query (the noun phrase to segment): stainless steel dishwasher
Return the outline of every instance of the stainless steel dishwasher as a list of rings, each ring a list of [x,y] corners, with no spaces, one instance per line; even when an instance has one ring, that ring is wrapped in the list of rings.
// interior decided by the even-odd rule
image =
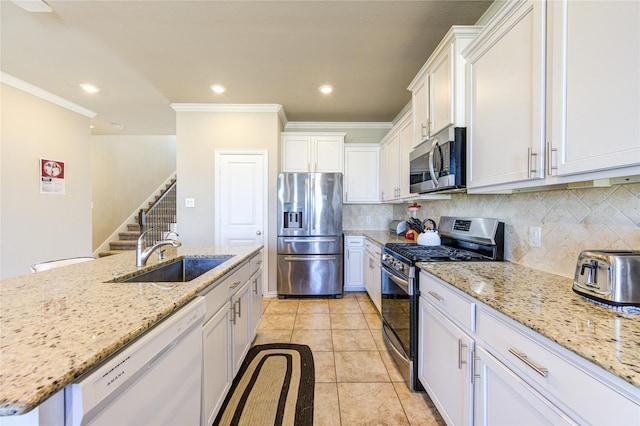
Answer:
[[[205,312],[204,298],[198,297],[119,352],[97,368],[65,388],[66,425],[169,425],[200,425],[202,373],[202,323]]]

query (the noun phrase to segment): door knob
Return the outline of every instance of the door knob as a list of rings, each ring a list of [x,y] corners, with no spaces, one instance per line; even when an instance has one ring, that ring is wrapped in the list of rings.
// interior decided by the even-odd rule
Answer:
[[[259,229],[257,232],[256,230],[256,235],[261,235],[262,233]]]

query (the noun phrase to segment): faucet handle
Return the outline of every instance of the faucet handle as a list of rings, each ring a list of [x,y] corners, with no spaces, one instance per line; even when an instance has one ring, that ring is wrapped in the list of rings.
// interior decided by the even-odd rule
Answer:
[[[160,261],[164,259],[164,257],[165,249],[160,249],[156,252],[158,252],[158,261]]]

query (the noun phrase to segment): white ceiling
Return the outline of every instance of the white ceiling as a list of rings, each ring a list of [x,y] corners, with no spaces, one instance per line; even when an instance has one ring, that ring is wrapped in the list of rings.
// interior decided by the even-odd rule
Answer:
[[[479,0],[371,1],[46,1],[53,9],[53,13],[30,13],[5,0],[0,2],[0,65],[3,72],[96,112],[93,134],[175,134],[175,114],[169,103],[251,103],[282,104],[289,121],[316,122],[390,122],[411,99],[407,86],[450,27],[475,23],[492,2]],[[102,89],[98,94],[88,95],[79,88],[79,83],[93,83]],[[214,83],[225,84],[228,92],[216,96],[208,87]],[[317,87],[325,83],[335,86],[334,94],[322,96]],[[118,129],[109,123],[120,123],[124,128]]]

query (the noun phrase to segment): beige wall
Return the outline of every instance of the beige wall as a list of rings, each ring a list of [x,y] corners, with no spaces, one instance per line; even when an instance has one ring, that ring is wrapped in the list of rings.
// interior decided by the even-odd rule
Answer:
[[[35,262],[60,258],[91,255],[91,163],[89,118],[5,84],[1,84],[0,195],[2,211],[0,219],[0,275],[2,279],[29,273],[29,266]],[[39,157],[44,157],[65,162],[66,195],[51,195],[39,194]]]
[[[450,201],[418,201],[422,206],[420,217],[430,217],[439,220],[440,216],[474,216],[495,217],[505,221],[505,257],[509,261],[563,276],[573,278],[578,254],[584,249],[640,249],[640,183],[600,188],[536,192],[507,195],[483,195],[453,194]],[[542,230],[542,248],[529,247],[528,234],[530,226],[539,226]],[[395,206],[394,213],[396,219],[407,218],[407,204]]]
[[[175,135],[161,136],[112,136],[103,135],[91,137],[92,155],[93,219],[93,251],[98,247],[176,170],[176,139]]]
[[[270,213],[276,211],[276,193],[281,125],[277,112],[190,112],[178,111],[177,116],[177,141],[178,207],[178,228],[183,245],[212,245],[214,241],[214,199],[215,177],[214,163],[216,150],[266,150],[268,154],[268,208],[269,214],[265,248],[265,252],[268,256],[268,289],[272,292],[276,292],[276,215]],[[195,198],[195,208],[185,208],[185,198]]]

